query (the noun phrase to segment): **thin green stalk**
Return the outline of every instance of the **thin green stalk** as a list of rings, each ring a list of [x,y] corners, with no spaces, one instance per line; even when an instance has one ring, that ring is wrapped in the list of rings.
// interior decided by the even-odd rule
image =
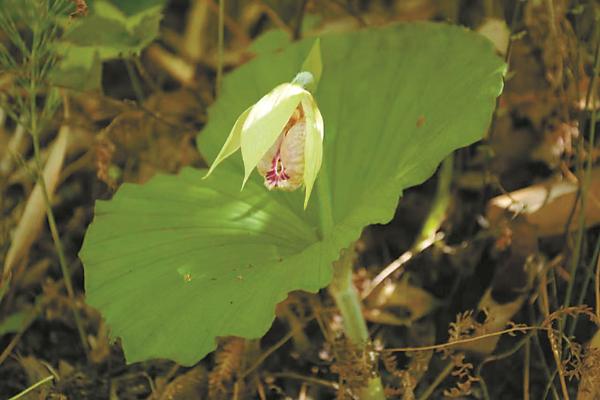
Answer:
[[[137,100],[139,104],[143,104],[144,99],[144,95],[141,83],[136,73],[135,69],[131,60],[129,59],[124,59],[124,61],[129,78]]]
[[[579,224],[574,251],[572,256],[569,270],[570,278],[568,284],[564,302],[564,308],[569,307],[571,303],[571,298],[574,286],[576,271],[579,263],[581,250],[585,228],[585,223],[586,195],[589,189],[591,182],[593,158],[595,142],[597,115],[597,111],[592,107],[591,123],[589,145],[587,164],[582,181],[580,200],[579,220]],[[595,57],[593,73],[588,94],[588,98],[586,101],[586,106],[590,103],[593,107],[596,103],[595,89],[597,77],[600,69],[600,39],[598,37],[595,52]],[[564,324],[564,317],[561,321],[561,329]]]
[[[596,316],[600,321],[600,261],[599,263],[596,259],[595,266],[595,282],[594,286],[595,300],[595,308]]]
[[[41,188],[45,205],[47,217],[55,248],[59,258],[59,262],[72,308],[74,318],[83,348],[87,355],[88,349],[87,342],[83,326],[76,308],[75,296],[70,275],[59,234],[52,209],[50,199],[43,174],[40,152],[39,134],[41,129],[38,124],[38,115],[36,103],[36,96],[38,89],[39,72],[37,69],[38,65],[37,52],[41,42],[39,29],[37,24],[32,27],[33,39],[29,58],[29,128],[34,148],[34,157],[36,168],[37,181]]]
[[[413,258],[435,242],[436,238],[436,233],[444,221],[451,198],[451,187],[453,175],[454,161],[454,153],[451,153],[442,163],[439,173],[437,191],[428,215],[423,224],[417,237],[409,249],[380,272],[372,281],[370,286],[362,293],[363,299],[367,299],[371,295],[377,291],[375,290],[393,274],[405,265]]]
[[[444,160],[441,165],[438,178],[438,185],[436,194],[431,208],[418,236],[411,249],[414,253],[418,253],[422,251],[430,245],[436,233],[439,229],[445,218],[451,198],[451,187],[453,175],[454,161],[454,153],[450,153]]]
[[[344,332],[347,338],[353,345],[364,349],[366,363],[374,363],[375,359],[371,359],[365,348],[370,339],[365,320],[362,313],[360,298],[352,282],[352,271],[354,255],[354,249],[343,251],[339,261],[335,263],[333,280],[329,287],[329,290],[339,309],[343,319]],[[381,400],[385,399],[381,380],[378,376],[370,379],[368,384],[358,395],[361,400]]]
[[[222,81],[223,71],[224,49],[224,22],[225,4],[225,0],[219,0],[218,28],[218,53],[216,83],[216,95],[218,96],[220,93]]]
[[[583,280],[582,287],[579,296],[577,300],[577,304],[581,304],[585,301],[585,297],[595,269],[600,251],[600,235],[596,241],[595,248],[591,259],[585,272],[585,276]],[[569,327],[567,331],[567,336],[573,336],[577,323],[578,317],[577,313],[573,318]]]
[[[452,362],[448,362],[444,369],[439,373],[431,384],[421,394],[418,398],[418,400],[428,400],[435,390],[444,380],[451,373],[454,368],[454,364]]]
[[[546,399],[550,390],[552,389],[554,394],[555,399],[558,399],[558,395],[556,394],[556,390],[553,383],[556,376],[558,372],[558,369],[555,369],[547,384],[543,394],[542,399]]]
[[[545,355],[538,337],[537,332],[533,337],[534,344],[539,360],[541,360],[541,364],[546,378],[548,381],[548,385],[546,389],[546,394],[541,399],[545,399],[549,390],[551,389],[554,400],[558,400],[560,399],[557,391],[554,385],[554,381],[556,370],[552,373],[550,373],[550,370],[545,360]]]
[[[489,395],[489,390],[485,381],[482,377],[480,377],[480,381],[478,382],[480,386],[482,391],[482,395],[484,400],[491,400],[490,393]]]
[[[39,387],[54,379],[54,375],[50,375],[42,379],[26,389],[14,396],[8,399],[9,400],[18,400]]]
[[[88,347],[86,337],[82,322],[76,308],[75,295],[66,259],[53,213],[51,208],[51,204],[42,171],[39,144],[39,138],[33,137],[34,153],[38,178],[38,182],[41,188],[45,205],[47,218],[53,240],[59,259],[61,270],[65,283],[66,290],[72,306],[72,310],[75,322],[82,345],[87,355]]]
[[[530,396],[530,385],[531,375],[530,371],[531,359],[531,343],[528,339],[525,343],[525,348],[523,372],[523,400],[529,400]]]
[[[555,337],[557,336],[554,333],[551,324],[548,333],[548,339],[550,343],[551,349],[552,354],[556,365],[556,369],[558,372],[560,385],[563,397],[563,400],[568,400],[570,399],[567,386],[565,373],[564,371],[565,367],[562,363],[563,356],[560,347],[560,339]]]
[[[369,341],[369,335],[365,320],[363,318],[360,300],[352,282],[352,265],[353,251],[345,251],[340,260],[334,267],[334,275],[333,280],[330,286],[330,290],[336,302],[344,320],[345,333],[349,340],[355,344],[364,344]]]

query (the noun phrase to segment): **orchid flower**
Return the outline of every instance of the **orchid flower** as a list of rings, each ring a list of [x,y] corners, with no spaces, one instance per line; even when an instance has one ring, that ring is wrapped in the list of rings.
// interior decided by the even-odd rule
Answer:
[[[245,172],[242,189],[255,167],[264,178],[264,184],[270,190],[277,189],[287,191],[293,191],[304,185],[305,195],[304,207],[306,208],[313,186],[322,163],[324,126],[321,114],[314,98],[307,88],[316,89],[321,72],[320,44],[317,39],[304,64],[302,72],[298,73],[292,82],[280,84],[241,114],[236,121],[224,145],[217,156],[206,176],[210,175],[218,164],[241,148]]]

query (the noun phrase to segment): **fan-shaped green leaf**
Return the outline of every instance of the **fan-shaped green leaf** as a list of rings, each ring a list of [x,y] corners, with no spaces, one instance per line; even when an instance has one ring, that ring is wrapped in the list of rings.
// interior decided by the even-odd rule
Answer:
[[[215,335],[261,336],[272,322],[275,305],[299,284],[305,289],[314,291],[327,284],[330,273],[328,265],[337,256],[334,247],[318,240],[316,230],[284,205],[272,200],[263,186],[252,182],[240,193],[240,175],[217,170],[208,178],[203,180],[204,170],[185,169],[179,176],[159,176],[143,186],[125,184],[111,201],[98,201],[96,209],[96,219],[88,231],[82,256],[85,268],[87,301],[101,310],[111,326],[113,334],[123,337],[128,362],[154,357],[172,358],[183,364],[192,364],[213,348]]]
[[[244,172],[239,154],[229,158],[207,179],[201,180],[206,171],[187,169],[177,176],[158,176],[143,186],[125,184],[111,202],[98,202],[95,219],[87,234],[81,254],[85,267],[88,302],[102,311],[114,335],[122,338],[128,362],[165,356],[190,365],[214,349],[216,336],[234,335],[257,338],[267,330],[273,318],[274,306],[291,290],[315,291],[329,283],[331,263],[343,248],[356,239],[365,225],[386,222],[391,218],[402,190],[425,180],[449,152],[478,140],[487,129],[497,94],[501,91],[504,66],[488,41],[459,27],[421,23],[321,37],[323,73],[316,96],[325,124],[323,163],[312,199],[304,212],[302,190],[291,193],[267,192],[259,175],[254,173],[242,193],[238,188]],[[199,138],[199,148],[207,160],[214,160],[238,116],[277,85],[294,78],[315,39],[307,39],[274,54],[264,54],[227,76],[220,98],[210,110],[209,123]]]

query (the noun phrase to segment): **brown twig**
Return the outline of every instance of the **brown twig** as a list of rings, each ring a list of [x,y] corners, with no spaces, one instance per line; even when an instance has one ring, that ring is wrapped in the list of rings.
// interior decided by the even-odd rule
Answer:
[[[227,15],[224,15],[224,25],[236,38],[240,43],[244,46],[248,45],[251,41],[251,40],[244,30],[237,22]],[[210,8],[215,14],[219,15],[219,5],[213,0],[205,0]]]
[[[313,383],[322,386],[327,387],[334,390],[339,390],[339,384],[336,382],[331,382],[326,380],[304,375],[299,374],[291,372],[280,372],[278,373],[270,373],[268,376],[276,378],[284,378],[305,381],[303,382]]]
[[[278,28],[286,32],[290,37],[294,37],[295,33],[293,29],[288,26],[285,22],[273,8],[267,4],[262,0],[254,0],[255,2],[265,13]]]
[[[251,373],[257,368],[272,354],[286,343],[294,336],[295,332],[294,330],[291,330],[278,341],[258,357],[254,363],[248,368],[239,375],[241,380],[247,376]]]
[[[488,338],[513,333],[523,333],[526,331],[537,330],[541,330],[545,331],[551,329],[547,327],[515,327],[500,331],[481,335],[474,337],[462,339],[446,343],[434,345],[418,347],[390,348],[382,350],[385,352],[409,352],[433,350],[439,350],[453,347],[455,346],[474,342]]]
[[[298,40],[301,36],[302,32],[302,24],[304,17],[305,10],[307,2],[307,0],[301,0],[301,4],[300,4],[298,13],[297,13],[294,25],[293,32],[293,38],[294,40]]]

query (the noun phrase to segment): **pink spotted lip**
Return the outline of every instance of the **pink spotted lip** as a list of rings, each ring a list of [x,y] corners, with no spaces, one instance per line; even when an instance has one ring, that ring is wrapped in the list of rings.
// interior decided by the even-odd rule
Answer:
[[[264,174],[265,180],[265,185],[270,189],[285,185],[285,181],[289,180],[289,175],[288,175],[281,159],[281,154],[279,150],[276,155],[273,159],[271,163],[271,168]]]
[[[301,186],[303,182],[304,164],[304,146],[306,131],[306,125],[304,116],[304,112],[300,104],[290,118],[277,140],[257,165],[257,169],[265,179],[265,185],[269,190],[276,189],[288,191],[293,191]]]

